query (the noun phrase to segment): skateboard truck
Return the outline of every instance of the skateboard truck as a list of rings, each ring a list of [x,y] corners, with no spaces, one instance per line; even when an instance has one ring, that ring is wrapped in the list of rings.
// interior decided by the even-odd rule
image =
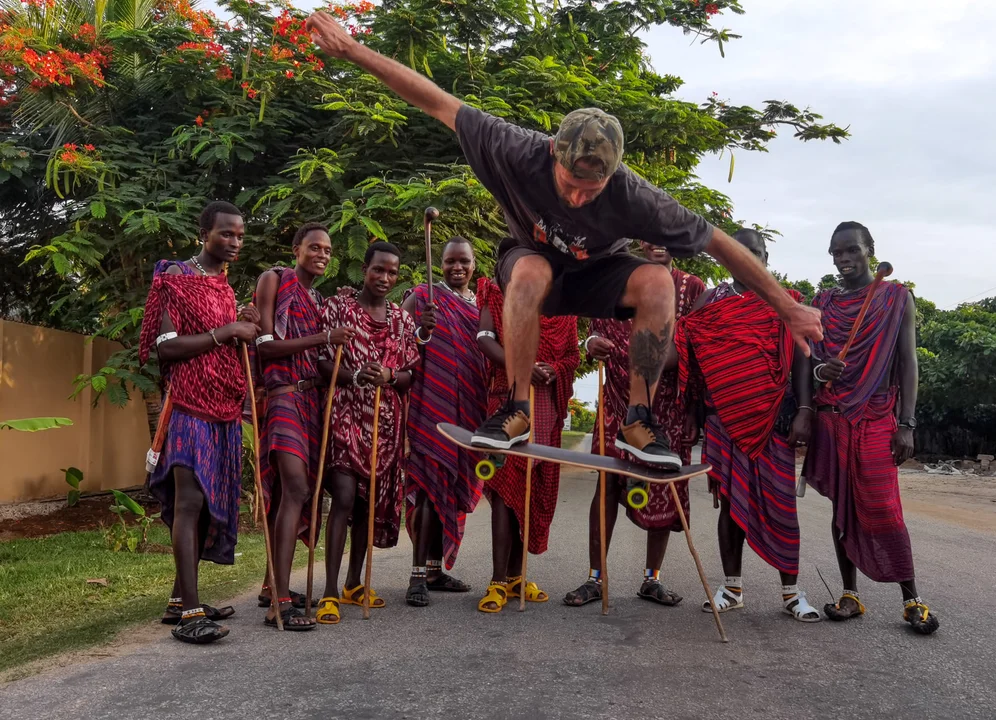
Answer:
[[[649,483],[631,478],[627,478],[626,497],[628,506],[635,510],[643,509],[649,503]]]
[[[498,454],[496,455],[488,455],[477,463],[475,467],[475,473],[478,479],[483,481],[487,481],[493,478],[497,470],[504,466],[505,459],[505,455]]]

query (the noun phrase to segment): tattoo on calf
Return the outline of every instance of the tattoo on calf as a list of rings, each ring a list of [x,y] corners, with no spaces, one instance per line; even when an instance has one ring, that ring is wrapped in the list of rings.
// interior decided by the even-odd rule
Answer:
[[[660,336],[649,330],[641,330],[634,334],[631,340],[629,350],[631,371],[642,377],[650,384],[658,380],[663,370],[666,352],[671,334],[671,326],[666,326]]]

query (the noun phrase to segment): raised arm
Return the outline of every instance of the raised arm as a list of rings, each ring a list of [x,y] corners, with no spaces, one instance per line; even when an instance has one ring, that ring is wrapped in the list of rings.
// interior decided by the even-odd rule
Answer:
[[[463,103],[457,98],[438,87],[435,83],[407,67],[359,43],[348,34],[336,20],[323,12],[315,12],[308,18],[307,25],[316,44],[329,55],[349,61],[375,76],[408,103],[422,110],[455,131],[457,112]]]
[[[809,342],[822,340],[823,336],[819,310],[796,302],[753,254],[720,229],[715,228],[711,237],[704,250],[730,271],[735,278],[748,287],[775,309],[790,331],[796,343],[806,357],[810,355]]]

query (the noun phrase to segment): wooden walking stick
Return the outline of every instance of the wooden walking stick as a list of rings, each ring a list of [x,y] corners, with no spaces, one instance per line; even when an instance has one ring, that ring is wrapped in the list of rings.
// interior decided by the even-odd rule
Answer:
[[[246,374],[250,402],[253,434],[255,489],[258,504],[263,504],[263,497],[260,464],[259,429],[254,387],[247,344],[243,343],[242,348],[243,362]],[[271,606],[275,612],[275,618],[278,629],[282,631],[284,629],[275,581],[272,546],[266,513],[262,512],[262,521],[269,582],[271,593]]]
[[[367,558],[366,558],[363,619],[369,619],[370,613],[374,527],[374,514],[376,499],[376,486],[378,441],[379,409],[381,394],[381,387],[379,386],[375,389],[372,440],[371,465],[368,496]]]
[[[426,261],[428,300],[429,305],[434,304],[431,239],[431,228],[432,222],[438,218],[440,213],[435,207],[427,207],[424,214],[424,229],[425,239]],[[430,331],[429,338],[433,334]]]
[[[864,300],[844,346],[838,354],[837,359],[843,361],[853,342],[862,324],[868,308],[877,288],[885,278],[891,275],[893,271],[893,266],[887,262],[881,262],[878,267],[875,276],[867,294]],[[829,388],[832,383],[827,382],[826,387]]]
[[[531,457],[527,459],[525,479],[525,487],[523,533],[522,572],[519,612],[525,611],[526,599],[528,550],[530,526],[531,478],[534,462]],[[534,388],[530,383],[529,392],[530,426],[529,437],[529,444],[534,441],[534,428],[533,421],[535,417],[534,408]]]
[[[722,642],[727,644],[728,640],[715,604],[714,599],[698,554],[692,540],[688,523],[674,482],[670,482],[669,485],[690,552],[693,558],[716,624]]]
[[[326,453],[332,403],[337,385],[337,378],[340,366],[343,346],[339,345],[336,351],[332,377],[326,400],[315,491],[312,502],[311,514],[309,554],[305,607],[306,617],[311,618],[315,550],[319,507],[323,492],[322,484],[324,464]]]
[[[606,485],[607,477],[605,471],[599,473],[599,483],[600,487],[599,496],[600,541],[602,594],[602,614],[607,616],[609,607],[608,588],[606,526]],[[604,405],[604,362],[600,361],[598,365],[598,410],[599,432],[599,454],[605,456],[605,428]]]

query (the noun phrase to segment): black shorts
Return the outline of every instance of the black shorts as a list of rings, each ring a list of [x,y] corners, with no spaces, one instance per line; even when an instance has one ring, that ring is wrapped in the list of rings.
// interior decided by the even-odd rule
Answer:
[[[567,257],[555,250],[546,252],[516,243],[514,239],[508,238],[501,243],[495,273],[497,281],[503,293],[511,277],[513,266],[523,256],[538,255],[548,260],[553,272],[552,287],[542,309],[543,314],[549,316],[570,316],[628,320],[634,316],[634,309],[621,306],[630,275],[639,267],[650,262],[625,251],[589,260],[579,261]]]

